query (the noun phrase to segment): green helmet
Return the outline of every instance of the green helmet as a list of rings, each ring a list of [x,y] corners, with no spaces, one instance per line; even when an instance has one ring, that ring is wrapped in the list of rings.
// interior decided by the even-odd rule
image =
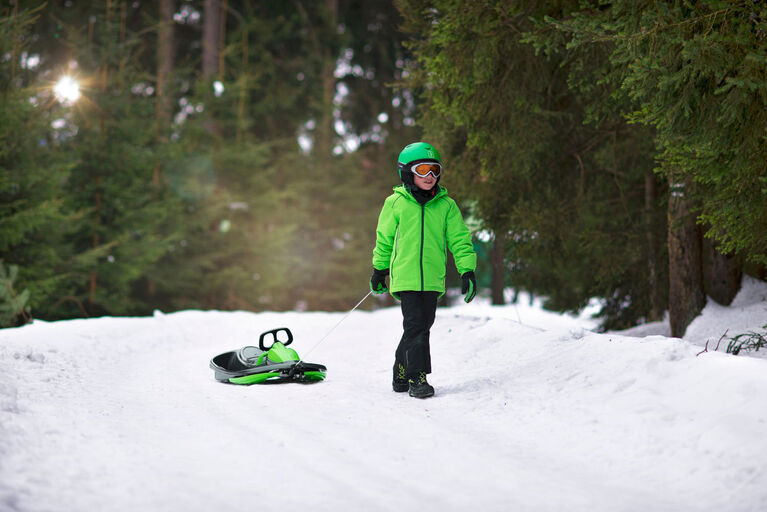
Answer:
[[[402,171],[410,164],[421,161],[435,161],[442,164],[441,157],[435,148],[430,144],[423,142],[417,142],[407,145],[400,153],[398,159],[398,170],[400,178],[404,183]],[[408,173],[404,175],[409,178]]]

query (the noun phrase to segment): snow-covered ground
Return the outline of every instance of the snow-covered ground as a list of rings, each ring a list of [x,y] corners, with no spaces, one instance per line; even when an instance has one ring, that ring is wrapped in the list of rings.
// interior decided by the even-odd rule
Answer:
[[[728,309],[711,303],[688,330],[685,341],[661,336],[664,324],[643,326],[628,333],[595,334],[593,320],[552,314],[525,303],[494,308],[482,301],[440,310],[431,337],[436,397],[422,401],[390,391],[392,355],[400,334],[401,317],[398,308],[352,313],[319,346],[317,342],[344,314],[312,313],[181,312],[145,318],[107,318],[44,323],[0,331],[0,511],[203,511],[220,510],[509,511],[767,511],[767,359],[747,354],[735,356],[712,350],[720,336],[760,329],[767,321],[767,285],[746,278],[742,292]],[[207,362],[216,354],[257,342],[260,332],[287,325],[295,334],[294,348],[308,360],[328,366],[328,380],[312,385],[234,386],[216,382]],[[708,339],[710,350],[698,356]]]

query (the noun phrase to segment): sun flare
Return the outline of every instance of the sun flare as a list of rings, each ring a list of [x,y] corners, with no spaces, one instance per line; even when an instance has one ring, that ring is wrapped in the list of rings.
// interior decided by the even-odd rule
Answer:
[[[59,102],[66,104],[73,104],[80,96],[80,87],[78,82],[70,76],[66,75],[59,79],[53,89],[55,95]]]

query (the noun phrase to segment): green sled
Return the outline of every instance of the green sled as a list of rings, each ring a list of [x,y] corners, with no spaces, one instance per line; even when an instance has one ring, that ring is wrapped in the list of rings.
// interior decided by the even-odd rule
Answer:
[[[259,347],[250,346],[216,355],[210,362],[210,367],[214,372],[215,379],[220,382],[243,385],[266,383],[293,382],[310,383],[325,380],[327,370],[325,366],[317,363],[308,363],[301,360],[296,351],[287,347],[293,342],[293,335],[288,328],[283,327],[262,333],[259,340]],[[273,337],[271,345],[266,347],[263,340],[270,333]],[[286,341],[278,341],[278,332],[286,332],[288,337]]]

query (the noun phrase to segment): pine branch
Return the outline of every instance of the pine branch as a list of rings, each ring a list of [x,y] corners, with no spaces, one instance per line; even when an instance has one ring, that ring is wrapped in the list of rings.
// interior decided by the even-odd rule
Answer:
[[[578,42],[573,46],[578,46],[588,43],[596,43],[622,41],[630,41],[635,42],[668,30],[698,23],[725,14],[738,8],[745,7],[745,2],[741,2],[740,4],[715,11],[711,13],[693,18],[665,25],[656,24],[652,29],[648,30],[643,27],[641,31],[633,34],[607,34],[581,29],[577,29],[567,23],[561,22],[551,17],[545,17],[545,22],[553,26],[560,31],[567,32],[577,35],[585,35],[589,37],[587,40]]]

